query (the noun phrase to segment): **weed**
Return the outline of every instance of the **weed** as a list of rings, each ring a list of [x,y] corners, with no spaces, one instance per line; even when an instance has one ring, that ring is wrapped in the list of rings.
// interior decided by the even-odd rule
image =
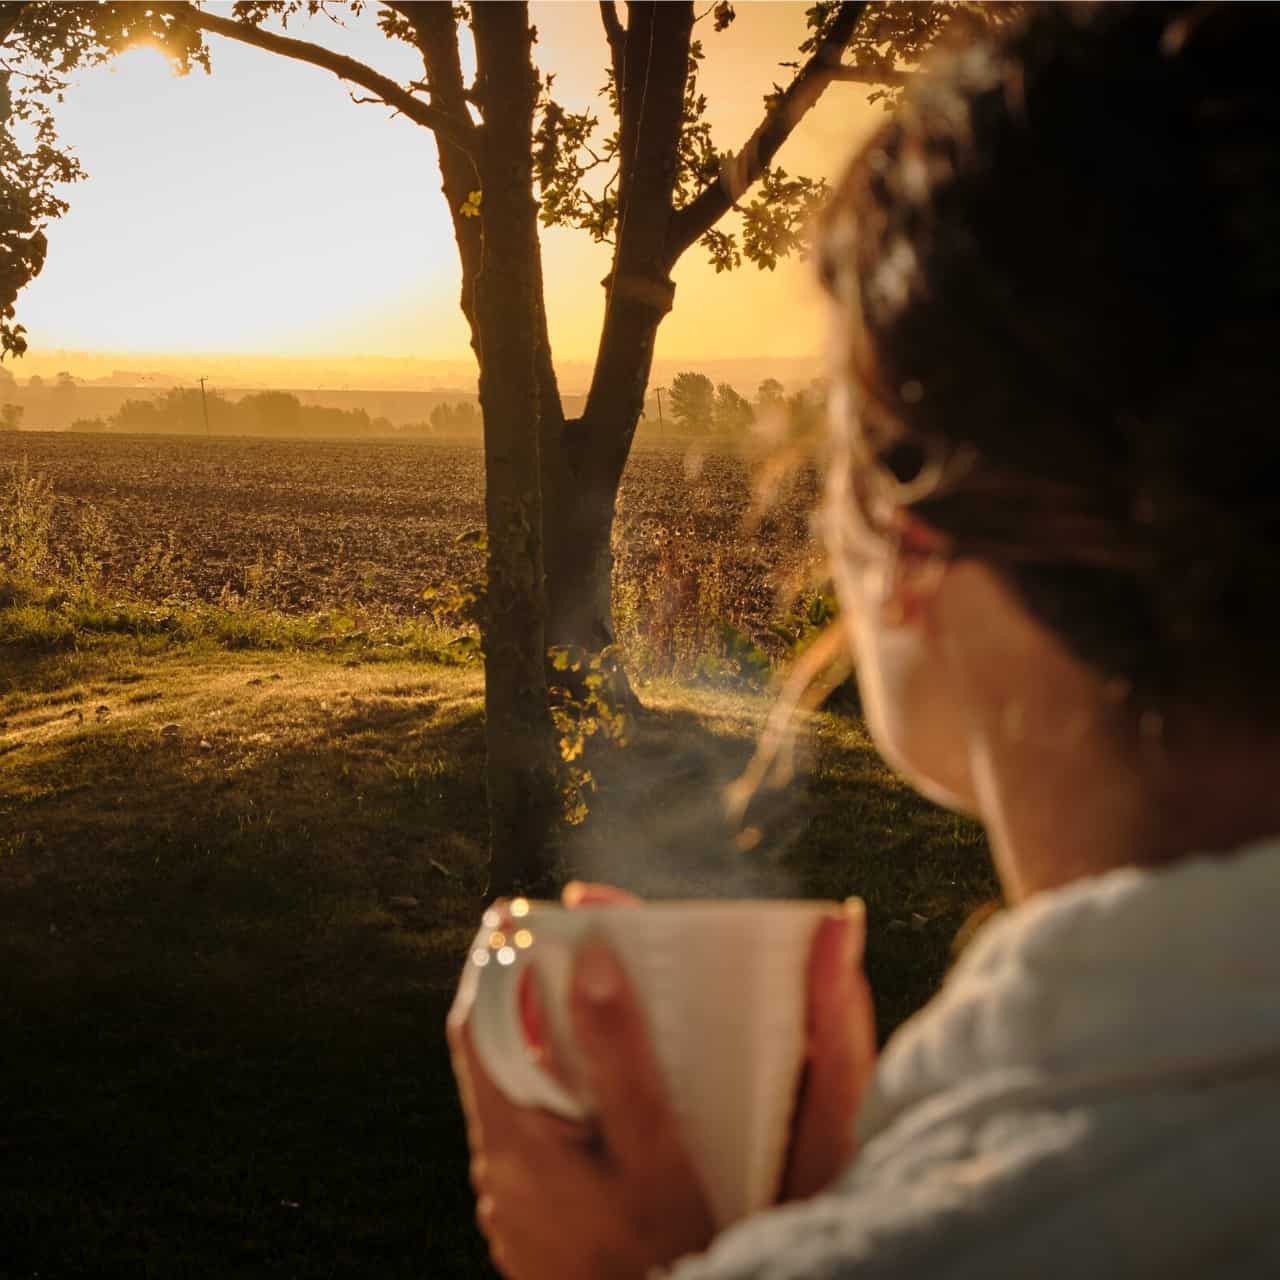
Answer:
[[[96,598],[104,569],[104,554],[109,546],[110,532],[106,518],[94,504],[85,502],[80,509],[77,522],[76,544],[62,553],[63,569],[62,578],[68,589],[79,599],[90,603]]]
[[[34,580],[50,567],[50,531],[55,501],[52,483],[44,475],[32,473],[28,459],[25,455],[20,462],[10,464],[0,483],[0,559],[10,574],[21,580]]]

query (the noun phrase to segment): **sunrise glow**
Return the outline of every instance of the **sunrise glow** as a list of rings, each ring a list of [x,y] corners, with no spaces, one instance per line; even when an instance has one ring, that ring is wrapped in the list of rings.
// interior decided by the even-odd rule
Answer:
[[[68,193],[72,209],[50,231],[49,261],[20,303],[33,344],[26,368],[34,371],[49,352],[220,353],[339,359],[354,386],[366,356],[471,362],[466,330],[457,307],[459,267],[429,134],[383,107],[353,103],[349,89],[328,73],[211,36],[213,75],[176,76],[158,49],[139,47],[82,76],[58,116],[63,137],[75,147],[90,177]],[[772,274],[749,269],[718,277],[694,250],[676,269],[677,305],[660,332],[658,357],[811,356],[821,340],[807,266],[789,261]],[[703,34],[708,51],[702,74],[718,143],[738,146],[758,120],[763,93],[785,73],[775,65],[804,37],[803,4],[741,4],[739,20],[727,32]],[[542,235],[554,347],[560,360],[587,361],[595,354],[608,252],[576,231],[552,229]],[[594,3],[534,4],[540,63],[557,71],[557,94],[579,110],[595,100],[607,54]],[[831,176],[877,111],[855,86],[840,86],[811,114],[779,157],[785,167]],[[384,38],[367,12],[340,30],[324,19],[293,22],[289,33],[350,52],[405,83],[422,73],[413,50]]]

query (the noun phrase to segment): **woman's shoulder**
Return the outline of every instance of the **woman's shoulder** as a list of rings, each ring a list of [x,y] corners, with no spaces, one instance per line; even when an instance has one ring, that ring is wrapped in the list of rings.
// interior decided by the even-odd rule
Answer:
[[[1115,1092],[1053,1104],[1014,1101],[951,1117],[926,1132],[887,1131],[869,1145],[839,1184],[824,1196],[750,1219],[722,1236],[705,1256],[687,1260],[671,1273],[672,1280],[806,1280],[818,1277],[946,1277],[1006,1275],[1128,1277],[1142,1272],[1169,1278],[1280,1273],[1280,1229],[1276,1229],[1273,1191],[1280,1176],[1280,1109],[1274,1105],[1280,1077],[1263,1073],[1210,1087],[1170,1086],[1128,1094]]]
[[[861,1153],[837,1187],[818,1199],[761,1216],[725,1234],[709,1254],[672,1273],[680,1280],[789,1280],[801,1277],[1020,1275],[1221,1275],[1220,1259],[1252,1255],[1240,1274],[1280,1274],[1280,1229],[1274,1228],[1274,1187],[1280,1183],[1280,931],[1280,842],[1156,872],[1124,871],[1073,885],[1009,912],[977,938],[938,997],[891,1039],[860,1117]]]

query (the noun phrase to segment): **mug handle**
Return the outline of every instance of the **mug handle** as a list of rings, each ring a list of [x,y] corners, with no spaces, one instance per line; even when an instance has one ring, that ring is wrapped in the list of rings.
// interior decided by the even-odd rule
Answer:
[[[518,1105],[541,1108],[568,1119],[584,1119],[588,1113],[585,1105],[539,1065],[531,1053],[522,1030],[518,1004],[521,979],[526,972],[533,976],[534,952],[555,948],[570,952],[567,944],[543,934],[534,946],[526,949],[507,948],[510,957],[502,956],[488,946],[488,929],[482,929],[469,952],[461,982],[460,1002],[466,1010],[472,1042],[483,1067],[503,1094]],[[489,956],[486,962],[477,962],[477,955]]]

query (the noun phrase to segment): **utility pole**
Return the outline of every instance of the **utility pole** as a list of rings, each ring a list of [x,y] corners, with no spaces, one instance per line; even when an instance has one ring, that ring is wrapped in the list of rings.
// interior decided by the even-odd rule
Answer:
[[[210,429],[205,388],[207,377],[202,377],[198,379],[200,385],[202,400],[202,407],[206,436],[210,435]]]
[[[663,388],[660,386],[656,388],[656,394],[660,425],[660,438],[665,434],[665,430],[662,405],[662,396]]]

